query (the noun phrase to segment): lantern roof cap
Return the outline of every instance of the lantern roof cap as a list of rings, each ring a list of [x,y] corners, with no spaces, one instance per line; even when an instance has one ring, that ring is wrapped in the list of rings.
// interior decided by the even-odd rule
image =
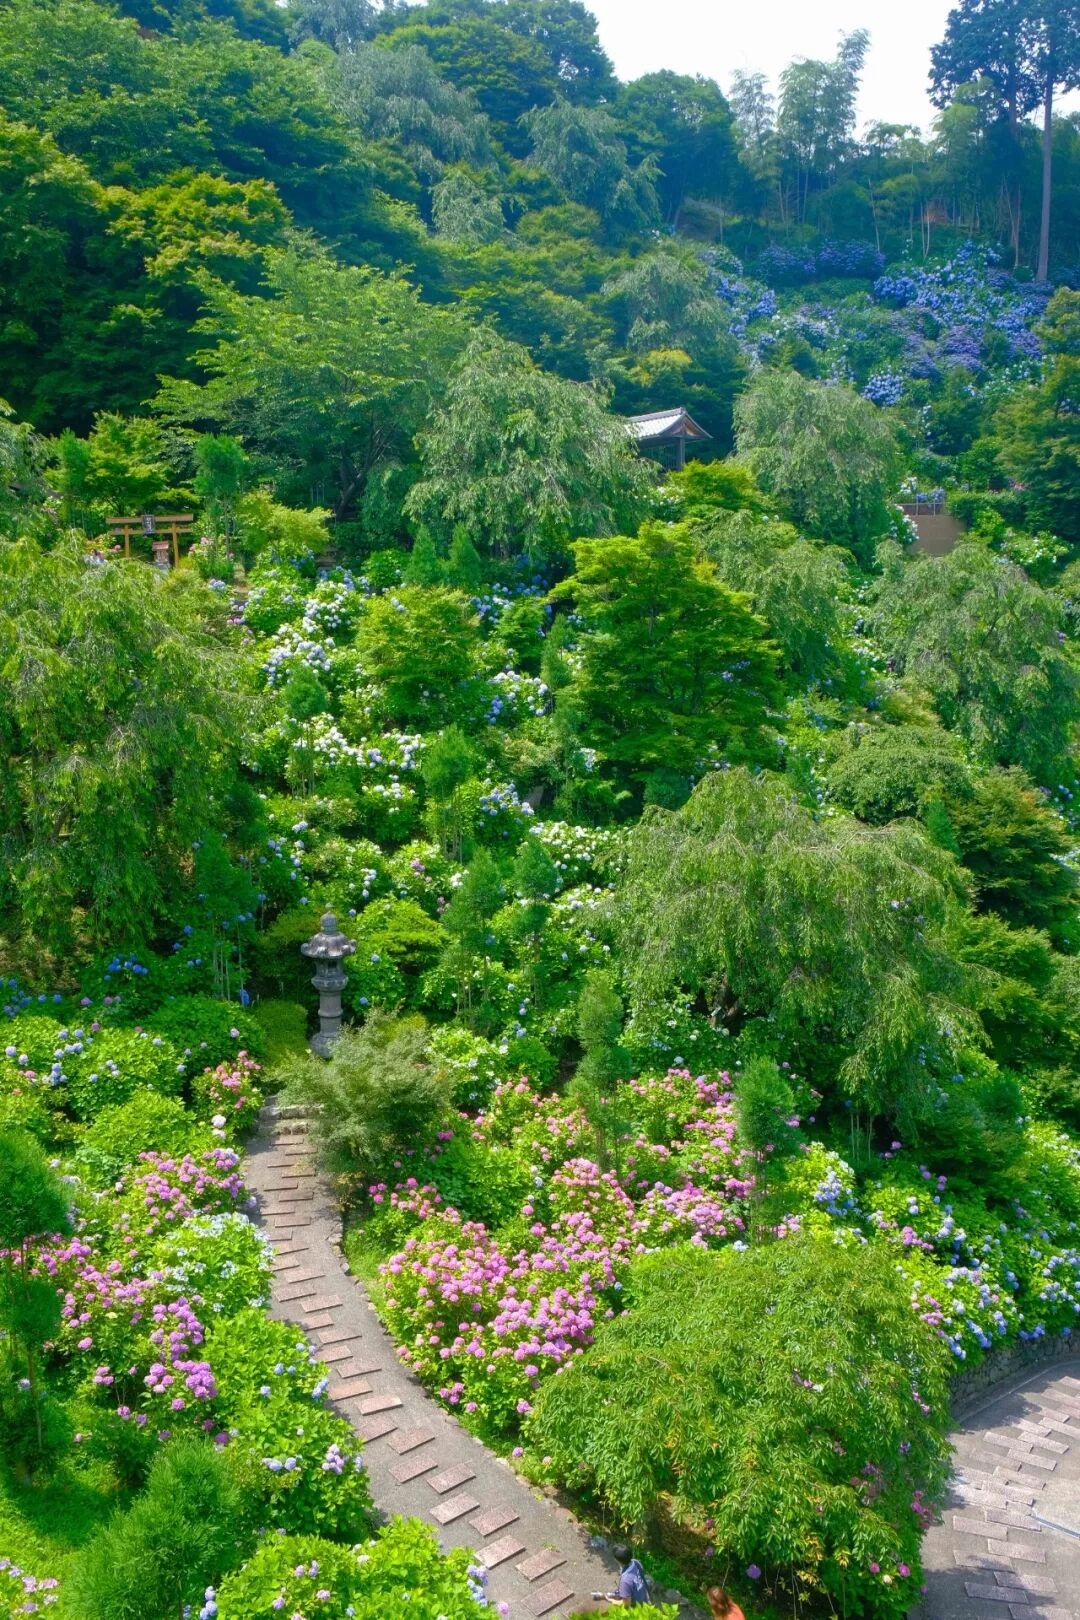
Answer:
[[[301,944],[301,952],[306,956],[318,959],[338,959],[355,953],[356,943],[338,930],[336,914],[328,912],[322,916],[320,930],[309,940]]]

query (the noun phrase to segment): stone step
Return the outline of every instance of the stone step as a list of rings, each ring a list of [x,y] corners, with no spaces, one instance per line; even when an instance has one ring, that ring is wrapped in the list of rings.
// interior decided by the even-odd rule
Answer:
[[[415,1428],[410,1430],[401,1431],[388,1443],[397,1453],[403,1454],[431,1443],[435,1438],[434,1431],[423,1428]]]
[[[458,1488],[475,1478],[475,1472],[466,1465],[454,1465],[427,1482],[436,1493],[443,1495]]]
[[[360,1401],[360,1411],[363,1416],[371,1416],[388,1411],[401,1408],[403,1403],[398,1397],[389,1395],[370,1395]]]
[[[544,1548],[516,1566],[519,1572],[530,1582],[536,1581],[567,1562],[565,1555],[552,1548]]]
[[[510,1508],[494,1507],[484,1511],[469,1521],[470,1527],[476,1530],[479,1535],[486,1537],[492,1535],[518,1520],[520,1516]]]
[[[421,1451],[420,1455],[409,1455],[391,1468],[391,1475],[399,1485],[403,1485],[423,1475],[438,1466],[438,1459],[436,1455],[429,1455]]]
[[[480,1505],[476,1498],[463,1493],[440,1502],[433,1510],[432,1517],[440,1524],[444,1526],[451,1524],[468,1513],[475,1511]]]
[[[540,1589],[530,1610],[531,1616],[540,1617],[548,1614],[557,1607],[574,1598],[574,1589],[561,1580],[557,1580]]]
[[[475,1561],[478,1565],[489,1570],[525,1551],[525,1546],[512,1535],[507,1535],[477,1551]]]
[[[328,1398],[332,1401],[339,1402],[370,1395],[372,1391],[370,1383],[362,1379],[355,1379],[345,1382],[340,1382],[330,1385],[327,1391]]]
[[[354,1425],[358,1433],[365,1443],[371,1444],[386,1436],[393,1434],[398,1428],[397,1420],[392,1417],[378,1415],[358,1420]]]

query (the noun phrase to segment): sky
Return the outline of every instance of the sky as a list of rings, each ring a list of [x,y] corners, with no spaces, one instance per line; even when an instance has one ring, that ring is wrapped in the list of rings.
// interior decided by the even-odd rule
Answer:
[[[717,0],[585,0],[598,21],[600,37],[622,80],[663,68],[715,78],[726,92],[733,70],[764,71],[775,94],[780,72],[793,57],[832,58],[839,34],[864,26],[872,35],[859,102],[859,130],[870,121],[912,123],[926,130],[934,112],[927,95],[930,46],[942,37],[951,0],[803,0],[741,0],[733,5]]]

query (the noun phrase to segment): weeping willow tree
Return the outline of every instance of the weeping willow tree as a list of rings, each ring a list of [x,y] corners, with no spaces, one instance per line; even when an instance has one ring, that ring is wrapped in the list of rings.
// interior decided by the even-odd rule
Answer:
[[[206,830],[227,825],[234,810],[236,750],[249,722],[247,703],[238,690],[240,663],[215,624],[222,611],[208,592],[135,562],[93,562],[77,546],[63,544],[49,553],[28,541],[0,546],[0,932],[35,939],[49,949],[68,949],[85,934],[107,948],[145,942],[191,872],[193,847]]]
[[[621,944],[636,1018],[646,1019],[674,992],[697,994],[728,1028],[761,1018],[774,1039],[811,1064],[817,1085],[832,1075],[864,1125],[880,1113],[909,1123],[918,1119],[937,1090],[936,1077],[960,1049],[983,1039],[970,1005],[974,988],[969,972],[950,955],[941,933],[950,906],[966,905],[963,881],[953,860],[912,823],[873,828],[842,818],[818,820],[779,779],[738,769],[706,776],[680,811],[648,810],[634,834],[620,908]]]

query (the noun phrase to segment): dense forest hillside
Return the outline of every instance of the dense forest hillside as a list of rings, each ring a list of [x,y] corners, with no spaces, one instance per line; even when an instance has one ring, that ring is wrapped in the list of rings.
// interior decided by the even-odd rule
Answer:
[[[781,75],[618,77],[580,0],[0,0],[0,1616],[52,1610],[64,1620],[458,1619],[512,1609],[460,1541],[444,1556],[431,1521],[379,1521],[356,1428],[310,1338],[266,1313],[284,1267],[250,1217],[243,1146],[273,1094],[310,1106],[350,1265],[429,1399],[604,1535],[630,1535],[658,1593],[730,1587],[749,1614],[903,1616],[921,1594],[920,1542],[947,1485],[950,1379],[1006,1347],[1021,1357],[1067,1345],[1080,1320],[1080,655],[1080,116],[1058,108],[1080,81],[1080,31],[1067,0],[960,0],[926,66],[938,111],[930,130],[855,123],[865,32]],[[331,911],[346,940],[345,1031],[327,1059],[308,1053],[317,1005],[303,945]],[[696,424],[690,444],[651,440],[636,418],[666,411]]]

